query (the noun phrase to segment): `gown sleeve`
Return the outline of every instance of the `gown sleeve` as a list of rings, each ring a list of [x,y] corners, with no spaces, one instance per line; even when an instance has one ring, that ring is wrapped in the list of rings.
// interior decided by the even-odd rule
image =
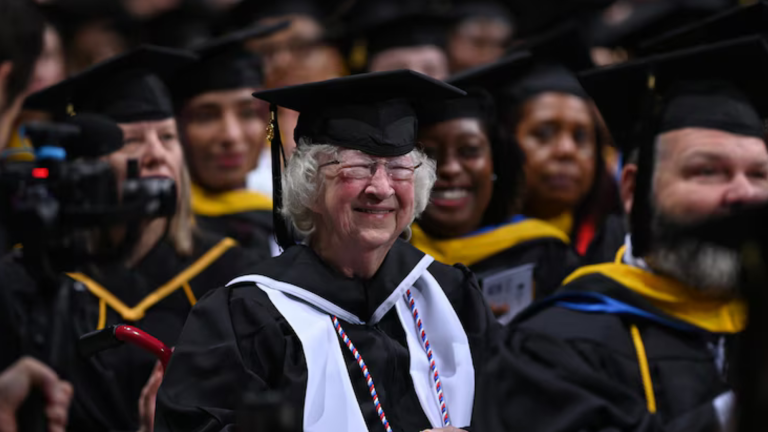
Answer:
[[[500,346],[488,366],[480,384],[480,400],[477,405],[483,412],[477,417],[480,431],[510,431],[514,430],[560,432],[582,431],[599,432],[694,432],[715,431],[717,423],[712,403],[706,403],[675,419],[662,420],[659,415],[649,414],[645,399],[599,371],[616,364],[607,353],[581,350],[578,346],[547,335],[521,330],[508,329]]]
[[[176,431],[196,431],[201,432],[234,431],[237,414],[245,392],[256,393],[275,390],[287,396],[287,403],[302,406],[306,385],[306,366],[300,342],[263,292],[254,285],[234,288],[219,288],[200,300],[191,312],[175,350],[158,394],[155,427],[157,432]]]

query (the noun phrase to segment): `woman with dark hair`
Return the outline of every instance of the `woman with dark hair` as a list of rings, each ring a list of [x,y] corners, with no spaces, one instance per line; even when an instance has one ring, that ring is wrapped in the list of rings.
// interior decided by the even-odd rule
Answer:
[[[461,87],[481,84],[486,88],[493,88],[499,112],[501,139],[522,153],[525,178],[521,204],[521,214],[549,222],[567,235],[579,255],[586,255],[596,231],[609,213],[620,213],[616,186],[607,175],[603,158],[603,149],[609,137],[602,124],[599,113],[575,76],[563,66],[525,53],[517,53],[499,62],[455,77],[451,82]]]
[[[502,322],[506,322],[535,298],[550,294],[575,265],[576,259],[569,249],[567,236],[556,228],[539,220],[529,219],[519,214],[521,188],[524,184],[522,153],[514,146],[504,144],[497,135],[496,114],[491,97],[483,90],[469,88],[469,95],[440,104],[423,105],[419,112],[419,139],[427,154],[437,161],[437,181],[430,197],[430,204],[413,230],[412,242],[416,247],[449,264],[461,263],[468,266],[477,274],[487,299]]]

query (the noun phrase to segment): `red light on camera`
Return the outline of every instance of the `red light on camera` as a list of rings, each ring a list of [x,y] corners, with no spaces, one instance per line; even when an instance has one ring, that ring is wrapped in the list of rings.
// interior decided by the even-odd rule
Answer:
[[[46,168],[34,168],[31,173],[33,178],[41,179],[45,179],[48,178],[49,174],[49,170]]]

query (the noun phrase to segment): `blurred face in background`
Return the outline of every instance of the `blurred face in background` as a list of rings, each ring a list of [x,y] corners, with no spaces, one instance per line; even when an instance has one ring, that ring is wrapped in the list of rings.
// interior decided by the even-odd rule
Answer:
[[[65,60],[61,38],[58,33],[52,26],[48,25],[45,29],[43,51],[37,61],[31,81],[30,80],[29,92],[33,93],[58,83],[66,77],[66,73]]]
[[[339,77],[344,74],[344,66],[342,58],[337,49],[322,43],[323,29],[318,21],[308,16],[297,15],[276,17],[262,19],[258,24],[269,24],[283,21],[287,19],[292,20],[289,27],[268,37],[247,42],[248,49],[261,55],[264,61],[265,88],[274,88],[324,80]]]
[[[443,80],[449,76],[448,61],[445,51],[437,46],[431,45],[425,45],[423,46],[392,48],[376,54],[370,59],[369,66],[369,71],[374,72],[405,69],[409,69],[426,75],[436,79]]]
[[[300,15],[287,15],[287,16],[264,18],[258,24],[269,24],[291,19],[290,27],[265,38],[256,39],[245,43],[248,49],[262,56],[265,81],[264,88],[275,88],[325,80],[340,77],[347,73],[341,53],[332,46],[322,43],[323,29],[319,22],[312,17]],[[298,112],[281,108],[278,115],[283,145],[288,157],[296,146],[293,135],[298,118]]]
[[[504,55],[512,38],[513,29],[511,24],[506,20],[489,17],[475,17],[464,20],[456,26],[449,39],[448,50],[450,69],[452,73],[494,62]]]
[[[124,146],[119,150],[109,154],[106,158],[117,175],[119,191],[120,191],[127,176],[127,162],[132,159],[138,160],[140,177],[159,177],[170,178],[176,183],[178,192],[182,187],[182,179],[183,155],[178,135],[176,122],[173,117],[165,120],[128,123],[119,124],[124,136]]]
[[[547,92],[531,98],[524,103],[521,117],[515,132],[516,140],[525,156],[525,165],[524,169],[526,182],[524,211],[526,215],[543,219],[549,219],[570,211],[573,212],[590,191],[595,177],[597,142],[595,122],[591,107],[588,102],[579,97],[563,93]]]
[[[437,180],[432,190],[429,204],[421,217],[421,227],[432,236],[443,238],[451,238],[465,235],[479,228],[484,214],[490,202],[493,189],[493,165],[491,144],[480,120],[473,118],[459,118],[420,128],[419,141],[423,144],[425,153],[437,162]]]
[[[210,191],[221,192],[245,187],[247,174],[256,168],[260,154],[265,144],[269,112],[267,103],[256,99],[251,96],[255,89],[246,88],[240,89],[208,92],[194,97],[185,104],[180,117],[181,129],[186,152],[186,159],[194,180],[200,186]]]
[[[67,70],[70,75],[77,73],[94,64],[105,60],[121,53],[128,49],[128,43],[124,37],[112,27],[111,23],[107,20],[99,20],[82,25],[72,39],[67,57]]]

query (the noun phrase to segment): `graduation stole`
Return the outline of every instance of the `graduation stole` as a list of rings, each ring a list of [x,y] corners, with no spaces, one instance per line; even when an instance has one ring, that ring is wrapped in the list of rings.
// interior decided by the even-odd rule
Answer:
[[[255,192],[247,190],[237,190],[216,194],[207,192],[197,185],[192,182],[191,189],[191,197],[192,209],[195,214],[203,216],[214,217],[251,211],[272,211],[272,200],[265,195]]]
[[[569,244],[569,239],[567,235],[558,229],[542,221],[534,219],[527,219],[523,221],[505,225],[495,229],[469,236],[450,239],[432,239],[416,224],[412,224],[412,233],[411,244],[418,249],[443,263],[451,265],[459,263],[469,266],[488,258],[523,242],[544,238],[555,238]]]
[[[558,216],[548,219],[544,220],[545,222],[562,231],[565,235],[570,237],[570,235],[573,230],[573,225],[574,221],[573,214],[569,212],[565,212]]]
[[[147,310],[165,298],[181,288],[184,292],[191,306],[195,305],[197,300],[190,285],[190,281],[207,268],[228,250],[238,244],[230,238],[224,238],[183,271],[148,295],[134,307],[129,307],[108,290],[86,275],[81,273],[67,273],[67,276],[85,285],[89,292],[99,299],[99,319],[97,325],[97,331],[106,327],[107,306],[111,307],[126,321],[134,322],[143,318]]]
[[[566,278],[563,285],[585,276],[593,274],[600,274],[611,279],[629,289],[641,295],[657,308],[671,316],[710,332],[717,333],[738,333],[745,329],[747,318],[747,307],[743,300],[715,300],[697,295],[695,290],[671,278],[656,274],[631,265],[624,264],[621,260],[626,247],[622,247],[617,254],[616,262],[587,266],[580,268]]]

